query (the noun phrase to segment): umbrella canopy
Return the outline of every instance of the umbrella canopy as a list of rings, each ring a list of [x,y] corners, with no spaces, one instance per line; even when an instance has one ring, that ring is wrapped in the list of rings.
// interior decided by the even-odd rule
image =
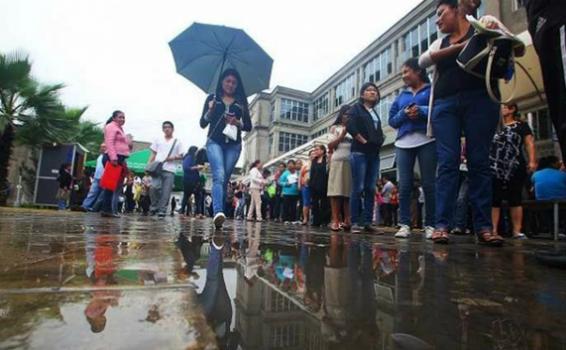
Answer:
[[[219,77],[224,70],[232,68],[238,71],[242,79],[244,87],[248,96],[269,88],[269,84],[273,60],[257,43],[242,30],[223,26],[195,23],[169,42],[175,62],[177,72],[195,84],[206,93],[214,94]]]

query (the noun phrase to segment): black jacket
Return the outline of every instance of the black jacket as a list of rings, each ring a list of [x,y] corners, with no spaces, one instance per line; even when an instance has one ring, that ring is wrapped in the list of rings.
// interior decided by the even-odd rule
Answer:
[[[200,124],[201,128],[205,128],[210,125],[208,132],[208,137],[214,141],[221,144],[230,143],[241,143],[241,131],[245,131],[247,132],[251,131],[252,127],[249,111],[236,101],[228,107],[229,112],[233,113],[236,118],[242,122],[242,127],[238,129],[238,133],[237,140],[235,141],[228,139],[223,133],[223,131],[226,125],[224,117],[225,111],[225,106],[221,99],[213,95],[209,95],[205,102],[200,120]],[[216,105],[211,115],[208,115],[208,103],[214,99],[216,100]]]
[[[351,152],[359,152],[367,154],[377,154],[384,141],[384,136],[381,124],[381,119],[379,118],[378,126],[376,130],[374,121],[371,115],[362,103],[358,102],[353,105],[350,111],[350,118],[347,125],[347,131],[352,135],[353,139],[351,148]],[[362,144],[355,138],[357,134],[360,134],[363,138],[367,140],[367,144]]]

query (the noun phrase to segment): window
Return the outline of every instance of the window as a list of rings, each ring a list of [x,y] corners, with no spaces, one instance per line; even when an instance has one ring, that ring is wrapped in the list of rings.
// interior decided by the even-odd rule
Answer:
[[[323,117],[328,114],[329,110],[329,96],[328,92],[322,96],[315,100],[314,103],[313,121],[315,121]]]
[[[355,73],[352,73],[351,75],[338,84],[335,88],[335,100],[334,107],[337,107],[348,101],[355,96]]]
[[[279,152],[287,152],[299,146],[308,142],[308,136],[304,135],[290,133],[284,132],[280,132],[279,137]]]
[[[300,101],[283,98],[281,100],[281,107],[280,118],[283,119],[308,123],[308,104]]]
[[[381,120],[382,127],[384,127],[389,124],[388,123],[389,113],[391,106],[394,102],[395,96],[393,93],[382,98],[378,104],[375,108]]]
[[[387,48],[367,63],[364,67],[364,81],[374,82],[378,82],[383,79],[390,75],[393,71],[393,67],[391,54],[392,52],[391,48]]]
[[[418,57],[429,48],[433,41],[438,38],[438,32],[435,21],[437,16],[433,15],[414,27],[403,37],[404,49],[402,57],[404,61],[413,57]]]
[[[273,142],[274,138],[273,133],[271,133],[269,134],[268,149],[268,153],[269,157],[273,157],[274,153],[273,152]]]
[[[551,120],[547,108],[546,108],[535,111],[532,112],[532,127],[535,140],[539,141],[540,140],[547,140],[552,138],[553,132],[553,128]]]
[[[312,139],[314,139],[321,136],[326,134],[328,132],[327,128],[323,128],[312,135]]]

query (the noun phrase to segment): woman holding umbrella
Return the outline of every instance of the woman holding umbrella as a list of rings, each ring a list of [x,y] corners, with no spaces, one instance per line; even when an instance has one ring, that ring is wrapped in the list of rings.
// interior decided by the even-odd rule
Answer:
[[[252,128],[247,99],[240,75],[235,69],[227,69],[220,76],[215,94],[209,95],[206,99],[200,121],[200,125],[203,129],[209,126],[206,148],[208,158],[211,168],[213,180],[212,192],[214,221],[215,228],[221,228],[225,219],[224,208],[227,184],[238,160],[242,149],[241,136],[242,131],[250,132]]]

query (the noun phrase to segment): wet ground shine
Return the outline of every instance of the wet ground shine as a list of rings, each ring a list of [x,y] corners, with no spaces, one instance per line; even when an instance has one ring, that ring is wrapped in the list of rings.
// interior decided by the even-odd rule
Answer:
[[[177,216],[160,219],[127,215],[119,219],[104,219],[95,214],[7,209],[0,209],[0,349],[24,348],[31,349],[378,349],[566,349],[566,271],[540,265],[535,258],[535,252],[565,249],[564,243],[536,240],[509,242],[501,249],[476,246],[470,237],[457,237],[450,246],[439,246],[423,241],[420,233],[405,241],[395,240],[390,232],[383,236],[332,234],[327,230],[267,223],[262,224],[228,221],[222,231],[212,231],[209,220],[192,220]]]

